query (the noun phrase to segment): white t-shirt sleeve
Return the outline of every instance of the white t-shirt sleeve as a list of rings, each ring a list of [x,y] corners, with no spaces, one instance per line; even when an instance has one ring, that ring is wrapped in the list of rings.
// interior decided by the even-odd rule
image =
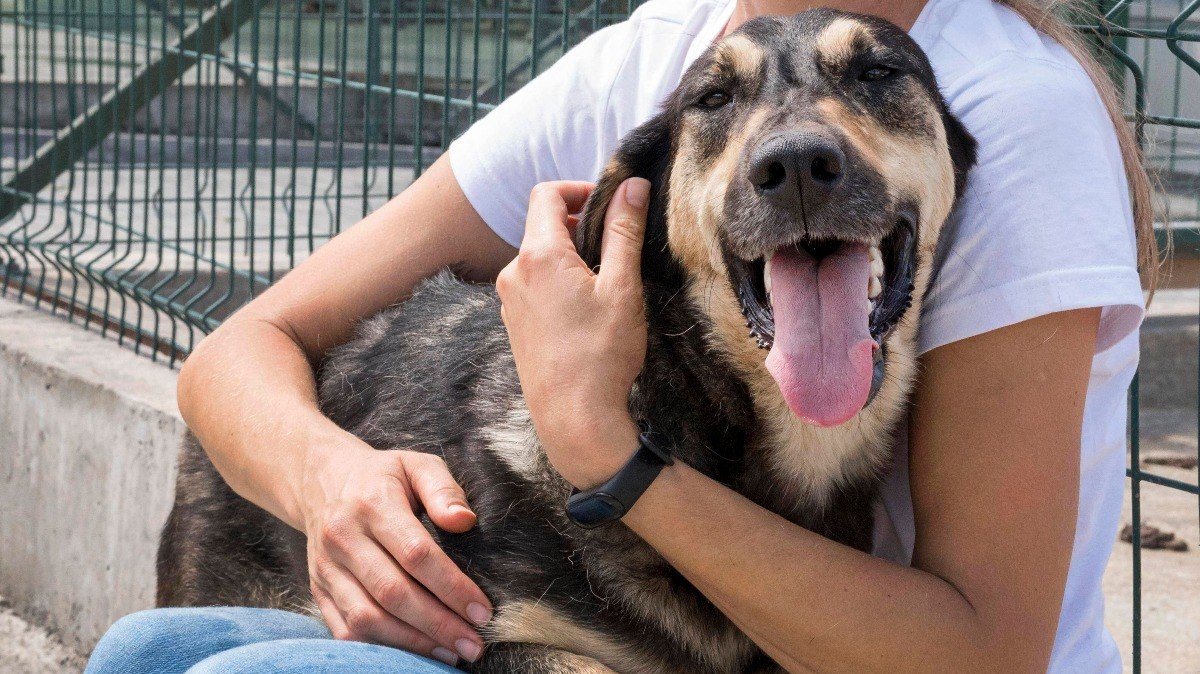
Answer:
[[[584,40],[550,67],[479,120],[449,146],[449,158],[453,172],[470,203],[487,224],[514,248],[521,244],[530,191],[537,183],[549,180],[594,180],[598,154],[615,145],[616,140],[600,137],[614,127],[604,120],[613,83],[630,47],[631,33],[636,30],[636,18],[601,30]]]
[[[1094,85],[1081,69],[1010,53],[991,60],[960,80],[948,95],[951,107],[979,142],[978,163],[942,241],[941,268],[926,297],[919,350],[923,351],[1052,312],[1091,307],[1103,307],[1096,352],[1104,351],[1138,327],[1143,311],[1129,196],[1115,133]]]

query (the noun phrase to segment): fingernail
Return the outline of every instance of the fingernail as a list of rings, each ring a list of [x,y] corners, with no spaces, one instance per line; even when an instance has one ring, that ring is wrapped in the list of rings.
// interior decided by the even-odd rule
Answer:
[[[463,658],[469,661],[473,662],[480,656],[482,649],[480,645],[467,639],[458,639],[455,644],[459,654]]]
[[[469,508],[462,504],[454,503],[449,506],[448,509],[451,514],[455,514],[464,513],[469,515],[473,515],[473,513]]]
[[[459,657],[450,650],[443,647],[435,647],[432,652],[433,657],[451,666],[458,664]]]
[[[647,204],[650,187],[650,183],[644,179],[639,178],[635,178],[627,181],[625,185],[625,198],[628,203],[636,208],[644,208]]]
[[[485,625],[491,618],[491,612],[483,605],[476,602],[471,602],[466,608],[466,612],[470,620],[477,625]]]

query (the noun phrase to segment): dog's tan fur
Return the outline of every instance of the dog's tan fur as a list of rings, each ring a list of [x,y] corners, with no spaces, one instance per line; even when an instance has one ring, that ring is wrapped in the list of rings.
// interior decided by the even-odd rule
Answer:
[[[578,657],[584,657],[607,663],[624,674],[651,674],[653,663],[646,663],[640,653],[624,647],[603,635],[564,618],[552,609],[536,603],[521,603],[501,608],[485,630],[490,641],[532,643],[545,645]],[[596,662],[594,670],[569,670],[601,673],[613,671]]]
[[[870,115],[855,113],[833,99],[818,100],[813,122],[839,128],[885,179],[894,202],[907,196],[919,204],[920,251],[912,306],[888,341],[889,364],[886,379],[871,406],[843,425],[826,429],[804,423],[791,412],[764,365],[766,353],[747,337],[744,318],[728,281],[718,241],[726,192],[738,177],[740,155],[751,133],[776,112],[767,104],[745,114],[718,157],[704,157],[686,122],[682,125],[673,166],[668,211],[668,233],[672,250],[692,276],[687,295],[713,321],[713,347],[731,356],[749,385],[758,413],[771,429],[773,464],[782,473],[780,483],[806,486],[792,497],[823,506],[830,486],[880,469],[888,453],[887,433],[900,413],[916,375],[915,338],[923,293],[927,289],[938,233],[954,202],[954,173],[947,152],[946,138],[931,100],[923,123],[936,132],[934,143],[884,130]],[[853,19],[838,19],[818,37],[819,58],[830,64],[844,64],[858,44],[872,40],[869,30]],[[717,63],[734,68],[744,77],[756,77],[763,59],[761,49],[747,39],[733,39],[721,44]]]
[[[720,43],[717,63],[732,67],[738,76],[746,80],[752,80],[758,77],[765,55],[762,49],[752,41],[744,36],[734,35]]]
[[[858,21],[850,18],[844,18],[832,22],[817,38],[815,48],[818,59],[828,67],[833,68],[840,68],[849,62],[857,51],[865,44],[874,41],[870,31]]]
[[[627,647],[602,634],[575,623],[545,606],[533,602],[504,607],[487,627],[488,640],[541,644],[606,663],[622,674],[690,674],[664,661],[648,656],[644,650]],[[754,651],[753,643],[734,628],[723,638],[714,643],[711,636],[683,620],[684,612],[655,611],[654,618],[667,618],[676,636],[691,644],[691,650],[718,671],[732,671]],[[655,602],[646,600],[643,587],[639,593],[631,593],[623,598],[636,608],[649,609]],[[665,586],[661,595],[674,595]]]

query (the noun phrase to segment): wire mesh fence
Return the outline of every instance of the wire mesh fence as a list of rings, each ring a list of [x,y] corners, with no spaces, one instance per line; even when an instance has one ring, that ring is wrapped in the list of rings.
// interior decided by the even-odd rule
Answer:
[[[401,190],[442,152],[451,139],[588,34],[625,17],[640,0],[0,0],[0,291],[110,336],[152,358],[175,365],[206,332],[341,230]],[[1148,162],[1159,171],[1164,204],[1160,227],[1174,227],[1180,259],[1200,259],[1200,18],[1195,17],[1200,0],[1104,0],[1095,6],[1103,20],[1079,20],[1124,86],[1129,116],[1145,138]],[[1140,410],[1136,383],[1133,392],[1130,468],[1132,519],[1139,523],[1143,484],[1196,496],[1197,484],[1143,469],[1140,459]],[[1133,527],[1132,669],[1142,668],[1142,541]],[[1200,589],[1192,588],[1189,601],[1200,602]]]
[[[226,316],[325,241],[405,187],[458,133],[587,34],[627,15],[625,2],[574,2],[446,1],[202,0],[4,0],[0,5],[0,144],[0,286],[173,363]]]

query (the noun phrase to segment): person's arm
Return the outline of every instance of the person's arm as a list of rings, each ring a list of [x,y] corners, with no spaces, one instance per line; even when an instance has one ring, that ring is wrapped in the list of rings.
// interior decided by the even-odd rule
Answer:
[[[1045,671],[1051,653],[1071,555],[1077,509],[1082,414],[1100,310],[1087,309],[1048,315],[937,348],[925,356],[911,416],[910,474],[917,535],[912,568],[896,565],[835,543],[793,525],[689,469],[666,471],[624,521],[657,549],[788,671]],[[736,545],[729,545],[729,531],[744,532]]]
[[[923,357],[921,378],[912,404],[910,466],[917,535],[913,567],[903,567],[838,544],[788,522],[682,464],[666,468],[623,520],[689,579],[787,671],[1044,671],[1050,656],[1071,555],[1077,506],[1082,417],[1100,310],[1084,309],[1047,315],[937,348]],[[529,409],[552,464],[571,482],[586,489],[610,477],[636,447],[636,429],[623,405],[641,361],[616,354],[636,354],[645,347],[645,323],[640,323],[639,220],[635,211],[614,200],[599,273],[584,279],[566,231],[564,190],[544,189],[531,205],[526,240],[517,259],[500,274],[505,319]],[[587,352],[535,348],[552,336],[561,343],[590,343]]]
[[[405,451],[377,452],[332,423],[318,411],[313,368],[329,348],[348,341],[357,322],[405,298],[418,281],[449,265],[474,279],[489,280],[516,252],[488,228],[466,199],[444,154],[415,184],[324,246],[202,341],[183,365],[177,386],[182,415],[233,490],[308,535],[310,576],[314,596],[336,637],[386,642],[451,661],[455,652],[472,660],[482,642],[470,624],[486,620],[491,608],[485,596],[437,547],[413,513],[423,507],[436,524],[450,531],[465,531],[475,523],[463,495],[438,457]]]

